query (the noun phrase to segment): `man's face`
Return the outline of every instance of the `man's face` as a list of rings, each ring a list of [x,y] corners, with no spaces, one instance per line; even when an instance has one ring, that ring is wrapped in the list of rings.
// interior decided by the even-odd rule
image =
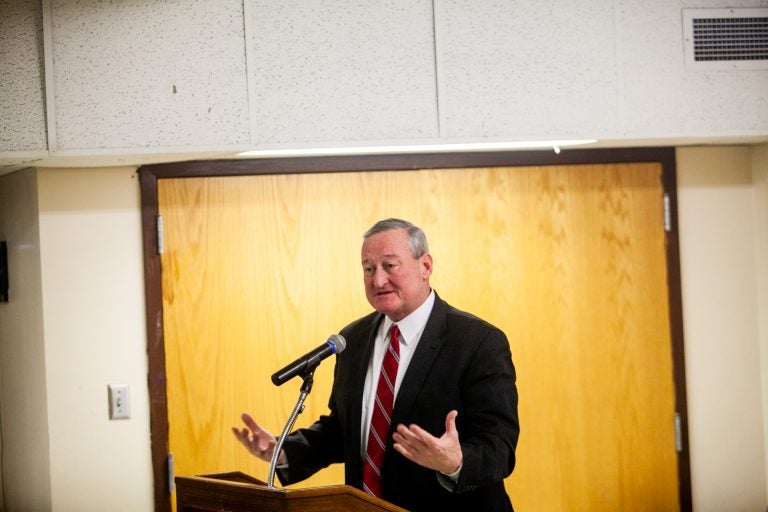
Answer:
[[[374,235],[364,241],[361,253],[366,295],[369,302],[374,308],[396,322],[404,318],[422,304],[430,292],[429,280],[432,270],[432,260],[428,252],[417,259],[413,257],[409,249],[407,232],[402,229],[384,231]]]

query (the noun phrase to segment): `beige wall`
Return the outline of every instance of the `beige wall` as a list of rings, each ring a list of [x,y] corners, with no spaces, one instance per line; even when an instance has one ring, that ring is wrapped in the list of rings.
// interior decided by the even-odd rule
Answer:
[[[133,512],[152,509],[152,477],[151,473],[141,224],[138,179],[133,168],[110,168],[106,169],[40,169],[39,174],[40,231],[41,240],[48,412],[50,422],[51,486],[53,510],[64,511],[104,510]],[[108,420],[107,387],[110,383],[129,384],[132,416],[129,420]]]
[[[757,260],[756,188],[753,184],[751,149],[745,147],[680,149],[677,153],[680,243],[686,362],[694,509],[698,511],[763,511],[766,507],[766,475],[761,377],[767,371],[760,358],[757,274],[765,272],[768,259]],[[764,242],[766,234],[764,230],[760,236]]]
[[[755,207],[754,217],[757,271],[755,276],[757,285],[758,297],[758,320],[760,355],[763,420],[763,438],[765,445],[765,467],[768,468],[768,143],[752,150],[752,167]]]
[[[77,511],[151,511],[152,504],[143,271],[138,181],[132,168],[42,169],[0,177],[0,238],[15,242],[30,233],[31,253],[23,265],[16,259],[11,270],[16,302],[0,305],[5,494],[8,512],[34,510]],[[768,389],[768,341],[766,337],[768,218],[768,145],[755,148],[691,148],[678,151],[679,213],[694,506],[698,512],[765,511],[766,504],[764,390]],[[106,386],[111,382],[131,385],[132,417],[128,420],[108,420]],[[38,289],[36,298],[22,302],[23,291]],[[39,215],[35,216],[34,200],[39,201]]]
[[[44,512],[50,510],[49,421],[47,410],[46,375],[43,327],[43,306],[40,264],[40,246],[39,242],[37,172],[30,169],[0,178],[0,239],[7,242],[9,263],[10,299],[8,303],[0,303],[0,412],[2,424],[2,460],[3,504],[7,511],[19,511]]]

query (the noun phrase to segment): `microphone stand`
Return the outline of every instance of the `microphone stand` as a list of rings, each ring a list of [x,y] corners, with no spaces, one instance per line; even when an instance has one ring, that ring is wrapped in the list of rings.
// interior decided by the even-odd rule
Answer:
[[[274,484],[274,480],[277,463],[284,441],[292,428],[298,416],[304,409],[304,402],[311,390],[313,385],[313,377],[317,364],[314,364],[311,368],[307,368],[302,375],[303,382],[297,402],[281,434],[277,439],[277,443],[272,456],[269,470],[268,481],[268,489],[275,489]]]

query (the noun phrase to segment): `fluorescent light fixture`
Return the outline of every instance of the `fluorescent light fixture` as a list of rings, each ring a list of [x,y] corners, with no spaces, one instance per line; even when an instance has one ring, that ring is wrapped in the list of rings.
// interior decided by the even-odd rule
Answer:
[[[590,144],[598,142],[594,139],[577,140],[522,141],[504,142],[456,143],[413,145],[398,145],[376,146],[310,148],[276,149],[265,149],[241,152],[236,156],[243,157],[269,157],[337,155],[410,153],[437,152],[486,151],[495,151],[550,148],[559,154],[561,148]]]

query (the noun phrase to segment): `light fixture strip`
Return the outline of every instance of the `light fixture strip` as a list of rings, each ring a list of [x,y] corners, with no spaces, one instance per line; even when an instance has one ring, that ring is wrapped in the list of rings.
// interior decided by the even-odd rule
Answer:
[[[524,141],[510,142],[496,142],[474,143],[406,145],[344,147],[265,149],[241,152],[237,156],[244,157],[304,156],[336,155],[410,153],[437,152],[488,151],[494,151],[550,148],[557,152],[562,148],[591,144],[598,141],[591,139],[575,140]]]

